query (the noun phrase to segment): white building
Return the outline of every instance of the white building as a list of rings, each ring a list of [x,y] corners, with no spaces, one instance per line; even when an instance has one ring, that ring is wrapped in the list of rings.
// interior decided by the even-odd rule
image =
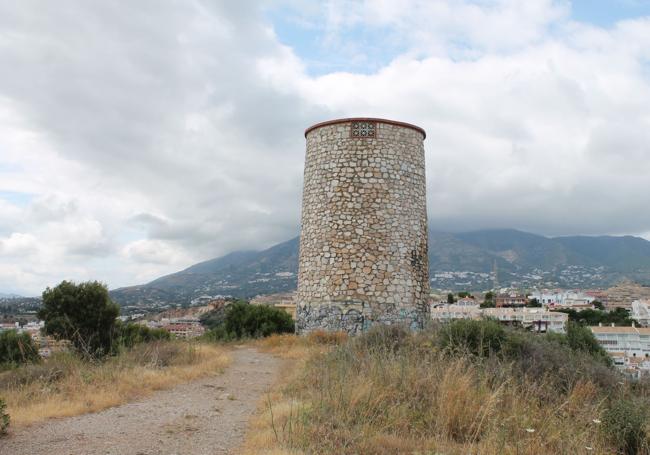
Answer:
[[[458,307],[479,308],[480,306],[478,302],[473,298],[465,297],[467,298],[461,298],[454,304]]]
[[[604,349],[608,352],[622,352],[629,357],[635,357],[650,358],[650,328],[632,326],[632,327],[602,326],[591,327],[591,331]]]
[[[640,327],[627,327],[605,326],[600,325],[596,327],[589,327],[600,344],[608,353],[612,358],[615,365],[633,376],[638,376],[641,372],[646,373],[650,372],[650,328]]]
[[[522,327],[535,332],[543,333],[548,332],[565,333],[568,319],[568,314],[557,312],[553,312],[540,308],[488,308],[482,309],[476,306],[461,306],[454,304],[435,307],[431,309],[431,316],[432,320],[440,322],[446,322],[458,319],[475,319],[490,318],[498,320],[503,324]]]
[[[568,320],[568,315],[565,313],[549,311],[542,308],[487,308],[483,310],[483,316],[493,318],[510,325],[515,325],[530,329],[535,332],[544,333],[548,332],[565,333]]]
[[[630,317],[638,322],[641,326],[646,327],[650,326],[650,300],[636,300],[632,302],[631,308],[631,312]]]
[[[578,291],[535,291],[530,296],[531,299],[536,299],[542,306],[576,308],[593,308],[594,297]]]
[[[445,304],[443,305],[438,305],[432,308],[431,309],[431,319],[440,322],[446,322],[458,319],[480,319],[482,316],[482,311],[480,308],[467,306],[459,306],[455,304]]]

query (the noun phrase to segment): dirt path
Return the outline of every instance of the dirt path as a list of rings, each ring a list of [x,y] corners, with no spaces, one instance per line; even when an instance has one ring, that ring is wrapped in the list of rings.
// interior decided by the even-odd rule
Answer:
[[[15,431],[9,438],[0,439],[0,455],[84,455],[88,454],[141,455],[159,454],[170,455],[196,455],[227,454],[241,443],[248,421],[262,395],[273,382],[282,365],[283,361],[249,347],[235,348],[232,353],[233,361],[223,374],[209,377],[157,393],[141,401],[127,404],[97,413],[57,420]]]

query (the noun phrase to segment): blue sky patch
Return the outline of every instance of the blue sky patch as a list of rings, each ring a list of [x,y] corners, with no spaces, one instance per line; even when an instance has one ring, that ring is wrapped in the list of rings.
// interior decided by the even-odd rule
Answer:
[[[611,27],[618,21],[646,16],[650,16],[650,0],[572,0],[572,18],[578,21],[589,23],[603,27]]]
[[[7,191],[0,191],[0,198],[6,201],[15,206],[24,207],[28,205],[33,199],[35,195],[30,193],[19,192]]]

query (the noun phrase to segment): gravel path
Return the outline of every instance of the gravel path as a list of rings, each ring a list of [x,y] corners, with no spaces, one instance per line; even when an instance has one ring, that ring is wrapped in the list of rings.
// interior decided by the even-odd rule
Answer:
[[[249,419],[262,395],[274,381],[284,361],[249,347],[240,347],[233,350],[231,364],[223,374],[209,377],[159,392],[143,400],[112,408],[97,413],[51,421],[15,431],[7,438],[0,439],[0,455],[88,455],[92,454],[131,455],[159,454],[170,455],[199,455],[226,454],[241,444]]]

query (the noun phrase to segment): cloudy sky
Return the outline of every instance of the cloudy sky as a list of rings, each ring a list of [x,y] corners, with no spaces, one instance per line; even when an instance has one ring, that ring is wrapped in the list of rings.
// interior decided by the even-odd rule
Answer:
[[[650,0],[392,0],[172,1],[0,0],[0,291],[34,295],[64,279],[101,279],[112,288],[140,283],[233,250],[262,248],[298,235],[305,128],[313,123],[342,116],[386,117],[418,124],[427,130],[428,203],[432,227],[443,231],[511,227],[548,235],[577,234],[634,234],[650,237]]]

